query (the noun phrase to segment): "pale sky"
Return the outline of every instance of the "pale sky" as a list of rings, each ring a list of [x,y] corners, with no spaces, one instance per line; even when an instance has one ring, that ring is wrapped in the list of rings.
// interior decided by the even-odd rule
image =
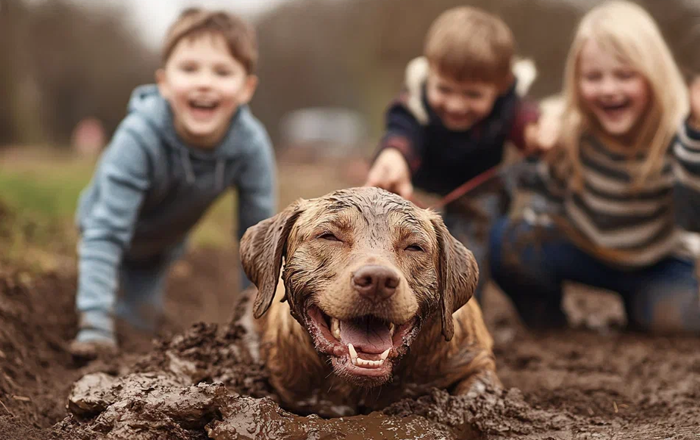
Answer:
[[[135,27],[141,34],[146,44],[155,48],[159,46],[168,26],[177,16],[181,10],[189,6],[199,6],[207,8],[224,9],[237,13],[249,19],[253,18],[258,14],[289,0],[71,0],[76,3],[92,7],[97,7],[106,4],[124,5],[127,9]]]

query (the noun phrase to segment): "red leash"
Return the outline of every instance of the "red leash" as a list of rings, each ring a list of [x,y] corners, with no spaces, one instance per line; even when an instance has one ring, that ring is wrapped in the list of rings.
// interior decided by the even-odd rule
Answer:
[[[453,190],[437,202],[428,208],[437,209],[441,208],[465,195],[496,175],[500,168],[500,164],[474,177]],[[420,207],[424,208],[425,206],[418,200],[411,196],[411,201]]]

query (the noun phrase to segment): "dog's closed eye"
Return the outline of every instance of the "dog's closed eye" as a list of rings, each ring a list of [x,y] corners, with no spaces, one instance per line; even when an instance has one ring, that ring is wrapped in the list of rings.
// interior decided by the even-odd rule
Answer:
[[[405,249],[406,251],[419,252],[424,252],[424,249],[418,244],[409,244]]]
[[[329,241],[340,242],[342,241],[336,235],[329,231],[324,231],[317,235],[317,238],[323,240]]]

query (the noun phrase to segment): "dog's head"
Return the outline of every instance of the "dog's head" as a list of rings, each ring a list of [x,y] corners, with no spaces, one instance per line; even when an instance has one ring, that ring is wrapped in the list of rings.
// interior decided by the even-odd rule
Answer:
[[[250,228],[241,241],[241,254],[244,271],[259,289],[254,303],[254,314],[257,319],[267,311],[273,300],[284,259],[283,277],[287,299],[293,316],[310,334],[318,352],[329,355],[336,373],[359,385],[376,386],[389,381],[394,366],[406,352],[424,323],[440,318],[444,338],[450,341],[454,332],[452,314],[470,299],[478,280],[478,269],[472,254],[450,235],[439,215],[429,210],[423,210],[394,194],[377,188],[355,188],[335,192],[317,199],[299,200],[277,215]]]

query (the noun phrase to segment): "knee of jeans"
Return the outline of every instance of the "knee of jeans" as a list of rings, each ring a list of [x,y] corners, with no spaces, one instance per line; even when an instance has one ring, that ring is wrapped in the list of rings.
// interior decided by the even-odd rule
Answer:
[[[167,268],[163,269],[159,268],[157,270],[147,271],[136,271],[122,270],[120,279],[121,283],[121,289],[124,295],[124,299],[128,301],[160,301],[164,291],[168,273]]]
[[[500,276],[502,269],[503,252],[507,242],[506,236],[507,232],[510,228],[510,222],[506,217],[497,221],[492,228],[490,233],[488,249],[489,259],[489,264],[492,276],[496,278]]]
[[[640,295],[639,301],[633,306],[628,319],[633,326],[652,333],[665,334],[669,333],[700,332],[700,298],[697,289],[686,288],[682,292],[666,285],[663,296]]]

